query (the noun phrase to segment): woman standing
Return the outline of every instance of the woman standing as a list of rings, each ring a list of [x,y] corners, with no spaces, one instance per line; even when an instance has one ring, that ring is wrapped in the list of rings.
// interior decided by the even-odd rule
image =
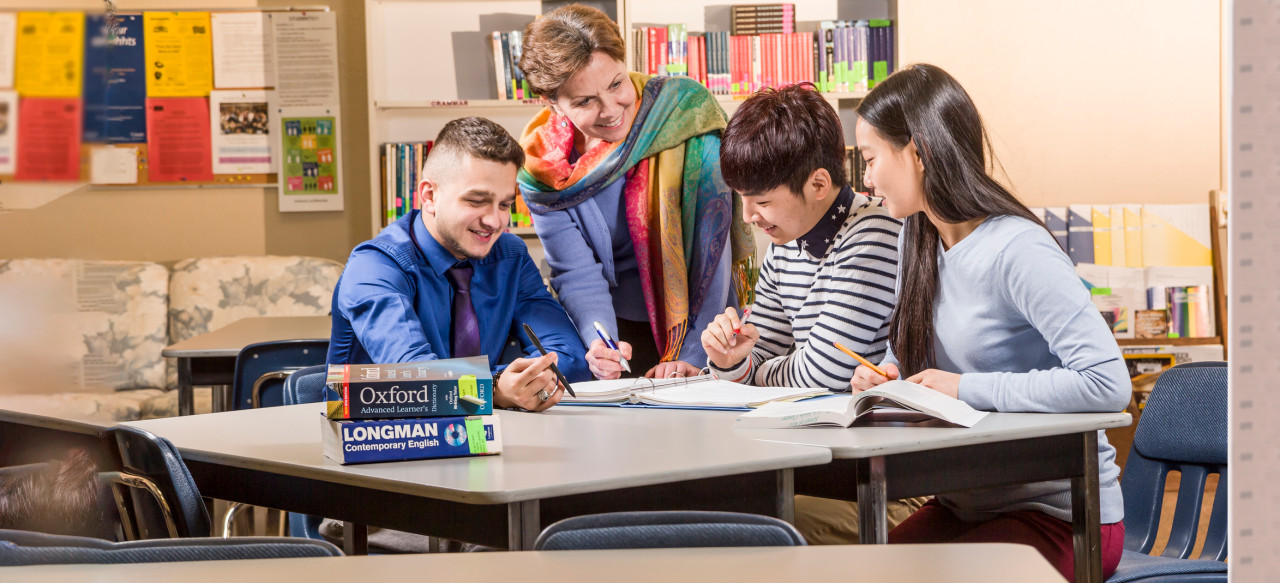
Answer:
[[[623,41],[614,22],[597,9],[569,4],[533,21],[525,31],[520,66],[533,91],[550,102],[528,125],[521,139],[527,160],[518,180],[552,270],[552,284],[588,348],[587,360],[597,378],[618,378],[626,358],[635,372],[660,377],[695,374],[707,357],[695,334],[726,309],[749,303],[754,244],[741,216],[741,202],[723,182],[719,165],[720,134],[726,125],[726,115],[705,87],[686,77],[654,77],[627,71]],[[597,321],[618,341],[619,351],[611,350],[596,334]]]

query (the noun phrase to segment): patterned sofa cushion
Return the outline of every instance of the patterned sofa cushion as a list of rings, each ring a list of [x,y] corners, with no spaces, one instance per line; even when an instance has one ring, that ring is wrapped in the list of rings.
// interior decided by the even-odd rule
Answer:
[[[167,344],[168,270],[158,263],[50,259],[0,260],[0,312],[0,350],[9,364],[0,366],[0,385],[6,392],[43,393],[83,390],[157,388],[165,386],[165,366],[160,353]]]
[[[242,318],[262,316],[300,316],[325,315],[329,313],[333,291],[344,267],[341,263],[326,259],[294,256],[243,256],[188,259],[174,265],[169,284],[169,323],[170,341],[174,343],[223,327]],[[176,386],[176,367],[171,364],[169,371],[169,386]]]
[[[49,394],[0,394],[0,409],[5,409],[65,419],[108,425],[124,421],[133,421],[145,418],[143,414],[149,402],[157,400],[167,393],[159,389],[141,389],[137,390],[64,392]]]

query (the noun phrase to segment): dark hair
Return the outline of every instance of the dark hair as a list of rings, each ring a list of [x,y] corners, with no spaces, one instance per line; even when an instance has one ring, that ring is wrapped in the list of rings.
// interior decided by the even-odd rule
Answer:
[[[0,529],[26,530],[54,534],[100,536],[106,517],[99,505],[99,490],[96,465],[85,451],[71,450],[65,460],[31,466],[31,471],[0,474]]]
[[[524,165],[525,155],[519,144],[503,127],[492,121],[485,118],[472,116],[453,120],[447,123],[437,136],[428,159],[440,152],[456,155],[464,154],[474,158],[513,164],[518,168]]]
[[[796,196],[803,196],[805,182],[813,172],[820,168],[827,169],[835,186],[840,187],[847,183],[845,168],[845,148],[841,123],[835,110],[808,82],[779,89],[768,88],[758,92],[744,102],[730,120],[722,136],[721,151],[721,171],[726,185],[745,196],[756,195],[785,184]]]
[[[958,223],[988,216],[1015,215],[1043,225],[1009,190],[991,177],[988,163],[996,160],[976,106],[958,81],[940,68],[926,64],[914,64],[894,73],[876,86],[857,107],[857,114],[894,148],[901,149],[913,140],[924,167],[923,186],[925,203],[934,216],[947,223]],[[891,318],[889,342],[904,377],[935,366],[933,308],[937,292],[939,232],[922,211],[906,218],[902,231],[898,300]]]
[[[554,98],[556,92],[571,77],[590,63],[595,52],[603,52],[616,61],[625,62],[625,46],[617,25],[603,12],[595,8],[578,4],[570,4],[556,9],[532,22],[526,27],[523,37],[519,66],[534,93],[547,98]]]

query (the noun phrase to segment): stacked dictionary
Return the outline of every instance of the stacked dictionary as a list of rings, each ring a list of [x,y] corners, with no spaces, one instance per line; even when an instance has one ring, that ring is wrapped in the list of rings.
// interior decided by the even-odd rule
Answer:
[[[343,464],[351,464],[499,454],[502,448],[499,417],[492,415],[493,380],[486,357],[477,357],[390,364],[348,365],[330,365],[327,380],[330,394],[322,424],[324,456]]]

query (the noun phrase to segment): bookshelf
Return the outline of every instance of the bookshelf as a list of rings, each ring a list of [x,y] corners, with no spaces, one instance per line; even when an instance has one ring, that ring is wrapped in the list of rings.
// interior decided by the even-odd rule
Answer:
[[[488,42],[490,31],[521,30],[544,10],[541,0],[370,0],[365,3],[367,94],[369,133],[371,224],[373,234],[383,228],[379,144],[387,143],[432,140],[447,121],[459,117],[477,114],[494,120],[518,138],[530,118],[542,105],[538,99],[499,100],[492,80],[494,68]],[[631,27],[684,22],[690,31],[729,31],[730,4],[701,0],[602,0],[614,7],[625,42],[631,43]],[[796,5],[796,32],[816,32],[820,20],[871,18],[897,20],[897,0],[797,0]],[[838,110],[845,126],[846,142],[853,144],[853,108],[865,92],[823,94]],[[730,116],[746,97],[716,96]],[[531,228],[511,229],[529,242],[532,252],[539,244]],[[545,3],[550,9],[562,3],[549,1]],[[587,3],[599,7],[601,1]]]

